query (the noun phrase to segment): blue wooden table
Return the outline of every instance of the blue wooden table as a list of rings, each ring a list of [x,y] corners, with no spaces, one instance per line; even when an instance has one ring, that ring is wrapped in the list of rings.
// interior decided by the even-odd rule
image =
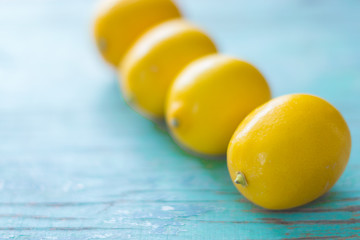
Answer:
[[[91,20],[94,2],[87,0],[42,0],[0,0],[0,239],[198,239],[360,239],[360,1],[301,1],[179,0],[179,5],[188,18],[201,26],[211,34],[223,52],[246,59],[258,66],[270,82],[274,96],[297,92],[313,93],[326,98],[342,112],[350,127],[353,141],[351,158],[345,173],[329,193],[312,203],[292,211],[278,212],[267,211],[255,206],[242,197],[232,185],[224,161],[211,161],[190,156],[177,147],[166,132],[130,109],[124,102],[119,92],[115,74],[100,59],[94,47],[91,36]]]

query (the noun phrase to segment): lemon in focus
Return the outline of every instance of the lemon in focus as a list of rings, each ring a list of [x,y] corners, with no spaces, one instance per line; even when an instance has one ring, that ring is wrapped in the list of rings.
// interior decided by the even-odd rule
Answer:
[[[304,94],[293,94],[276,98],[258,108],[248,115],[243,122],[239,125],[230,142],[227,154],[228,168],[231,177],[239,191],[248,199],[254,203],[265,208],[277,210],[297,207],[312,201],[324,194],[334,185],[346,167],[350,155],[351,145],[351,138],[347,124],[337,109],[325,100],[315,96]]]
[[[117,66],[121,61],[124,55],[133,43],[149,28],[157,24],[167,20],[180,17],[180,12],[171,0],[102,0],[99,5],[94,24],[94,35],[97,46],[105,60],[113,66]]]
[[[166,108],[166,120],[170,130],[171,134],[180,145],[187,150],[201,155],[218,156],[225,156],[227,147],[232,135],[245,116],[255,108],[269,100],[271,96],[270,90],[266,81],[262,75],[255,67],[248,63],[228,56],[217,54],[213,54],[199,59],[191,63],[182,71],[174,82],[169,92]]]
[[[156,26],[143,35],[134,45],[125,57],[123,63],[120,68],[120,78],[123,94],[127,102],[146,117],[156,120],[164,117],[165,100],[168,89],[174,80],[177,74],[188,64],[194,60],[203,56],[216,52],[216,47],[210,38],[202,31],[193,25],[183,20],[171,20]]]

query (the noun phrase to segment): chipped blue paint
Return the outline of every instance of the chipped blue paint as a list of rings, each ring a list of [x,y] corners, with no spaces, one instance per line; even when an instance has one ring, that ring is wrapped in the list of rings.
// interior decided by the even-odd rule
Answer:
[[[204,160],[190,156],[176,146],[166,132],[132,111],[122,100],[114,74],[98,57],[91,41],[90,25],[93,2],[86,0],[71,1],[14,0],[0,2],[0,239],[217,239],[320,239],[358,239],[360,230],[360,52],[360,1],[259,1],[255,2],[234,0],[217,1],[201,0],[180,0],[179,4],[188,17],[209,32],[224,52],[249,60],[259,67],[270,82],[275,96],[293,92],[307,92],[319,95],[329,100],[341,111],[348,122],[352,133],[353,149],[349,165],[341,179],[329,193],[312,203],[293,211],[275,212],[263,210],[250,203],[237,192],[229,179],[225,162]]]

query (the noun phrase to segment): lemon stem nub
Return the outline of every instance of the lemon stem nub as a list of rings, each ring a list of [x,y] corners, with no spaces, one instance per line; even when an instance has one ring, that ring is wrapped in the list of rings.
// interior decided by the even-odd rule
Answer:
[[[131,105],[134,104],[134,100],[135,100],[133,95],[132,94],[128,94],[126,97],[126,99],[127,103]]]
[[[104,38],[100,38],[99,41],[99,47],[101,51],[105,51],[107,47],[107,44],[105,39]]]
[[[240,184],[245,187],[247,184],[247,182],[245,176],[242,172],[237,172],[237,175],[234,181],[235,184]]]
[[[178,119],[174,118],[171,120],[171,126],[175,128],[179,127],[179,123]]]

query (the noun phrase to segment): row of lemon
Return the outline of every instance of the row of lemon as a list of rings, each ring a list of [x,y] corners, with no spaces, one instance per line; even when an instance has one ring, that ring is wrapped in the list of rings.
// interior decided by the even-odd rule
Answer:
[[[351,143],[349,128],[339,112],[331,105],[323,99],[305,94],[296,94],[280,97],[269,101],[271,97],[270,89],[265,79],[255,67],[248,63],[235,58],[219,54],[213,41],[200,29],[182,18],[178,9],[171,0],[113,0],[102,2],[96,18],[94,30],[98,48],[106,61],[118,68],[123,94],[127,102],[142,114],[155,121],[165,119],[171,134],[179,145],[193,153],[210,156],[223,156],[227,153],[227,158],[230,175],[240,192],[254,203],[269,209],[283,209],[299,206],[315,199],[331,188],[343,172],[349,158]]]
[[[110,5],[102,6],[95,25],[95,36],[101,52],[108,62],[119,68],[120,78],[123,94],[128,103],[148,118],[161,121],[165,116],[174,137],[186,148],[197,153],[209,155],[225,155],[229,140],[241,120],[253,109],[270,99],[270,90],[263,76],[254,67],[247,63],[236,59],[218,54],[215,44],[201,29],[181,18],[179,12],[173,2],[166,0],[124,0],[120,1],[111,1]]]

